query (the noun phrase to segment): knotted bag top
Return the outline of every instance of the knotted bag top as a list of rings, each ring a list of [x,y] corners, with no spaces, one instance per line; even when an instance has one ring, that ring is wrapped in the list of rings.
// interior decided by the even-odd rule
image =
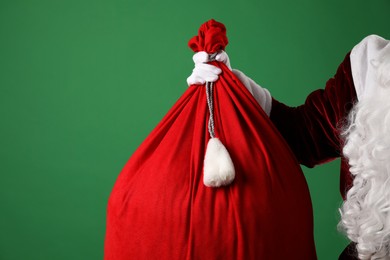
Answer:
[[[213,19],[211,19],[200,26],[198,31],[198,35],[193,37],[189,40],[188,45],[194,52],[204,51],[210,54],[215,53],[219,51],[224,50],[228,43],[228,39],[226,35],[226,28],[223,23],[218,22]]]

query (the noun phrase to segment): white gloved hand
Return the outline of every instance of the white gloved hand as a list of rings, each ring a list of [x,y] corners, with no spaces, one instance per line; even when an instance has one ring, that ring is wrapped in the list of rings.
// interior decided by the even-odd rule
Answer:
[[[268,90],[263,88],[239,70],[232,70],[230,64],[230,59],[225,51],[221,51],[216,55],[215,60],[224,63],[236,76],[244,85],[253,96],[269,117],[272,105],[272,98]],[[191,75],[187,78],[187,82],[189,86],[194,84],[199,85],[205,84],[207,82],[214,82],[218,79],[219,75],[222,71],[221,69],[215,66],[206,63],[210,61],[210,57],[207,53],[202,51],[194,54],[193,59],[195,66]]]
[[[218,79],[219,75],[222,71],[221,69],[215,66],[208,64],[209,60],[209,56],[206,52],[202,51],[203,52],[198,52],[193,56],[193,60],[195,64],[195,68],[193,70],[192,74],[187,78],[187,82],[188,86],[194,85],[202,85],[206,83],[207,82],[214,82]]]

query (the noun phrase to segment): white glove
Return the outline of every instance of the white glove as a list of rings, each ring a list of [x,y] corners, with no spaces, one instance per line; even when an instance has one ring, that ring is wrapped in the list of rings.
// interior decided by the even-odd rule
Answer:
[[[188,86],[194,85],[202,85],[206,82],[215,82],[219,78],[219,74],[223,71],[221,69],[212,65],[206,63],[210,61],[210,56],[206,52],[202,51],[193,55],[193,60],[195,64],[195,68],[193,70],[192,74],[187,78],[187,82]],[[229,59],[228,55],[223,50],[216,55],[215,60],[223,63],[231,70]]]
[[[222,50],[223,51],[221,51],[216,55],[215,60],[223,63],[232,71],[231,65],[230,64],[230,60],[226,52]]]
[[[209,56],[206,52],[202,51],[203,52],[198,52],[193,56],[193,60],[195,64],[195,68],[193,70],[192,74],[187,78],[187,82],[188,86],[194,85],[202,85],[206,83],[207,82],[214,82],[218,79],[219,75],[222,71],[221,69],[215,66],[208,64],[209,60]]]
[[[260,86],[250,78],[246,76],[243,72],[239,71],[240,70],[233,69],[232,71],[236,76],[245,86],[259,104],[263,109],[265,113],[269,116],[271,111],[272,105],[272,98],[270,93],[267,89],[263,88]]]
[[[239,70],[232,70],[230,64],[230,59],[225,51],[222,51],[216,55],[215,60],[224,63],[237,77],[241,81],[263,109],[268,116],[270,115],[272,104],[272,98],[268,90],[263,88]],[[187,83],[189,86],[194,84],[199,85],[205,84],[207,82],[215,82],[218,78],[222,70],[215,66],[206,63],[210,61],[210,57],[207,53],[202,51],[194,54],[193,59],[195,66],[191,75],[187,79]]]

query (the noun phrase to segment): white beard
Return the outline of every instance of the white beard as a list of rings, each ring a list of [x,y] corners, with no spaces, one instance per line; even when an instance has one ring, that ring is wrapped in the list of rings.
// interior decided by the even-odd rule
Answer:
[[[365,97],[356,104],[350,113],[349,124],[344,134],[346,142],[343,151],[344,155],[349,161],[351,173],[354,177],[353,185],[347,194],[347,198],[340,210],[341,216],[340,226],[344,229],[349,239],[357,243],[357,250],[361,259],[390,259],[390,56],[387,55],[377,63],[376,94],[369,97]]]

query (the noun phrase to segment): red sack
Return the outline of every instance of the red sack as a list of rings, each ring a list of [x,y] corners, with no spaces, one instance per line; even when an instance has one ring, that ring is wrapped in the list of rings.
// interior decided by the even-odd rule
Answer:
[[[235,178],[230,185],[214,188],[205,186],[203,182],[203,165],[206,148],[209,139],[208,124],[209,114],[204,86],[194,85],[188,89],[131,157],[118,177],[109,199],[107,214],[107,226],[105,242],[105,260],[154,259],[300,259],[316,259],[313,235],[312,208],[308,188],[302,172],[289,148],[260,106],[246,88],[224,64],[216,62],[211,63],[221,68],[223,72],[215,83],[213,96],[214,106],[215,134],[228,149],[235,168]],[[211,20],[201,26],[198,36],[190,40],[189,45],[195,51],[203,50],[209,53],[214,53],[225,48],[227,44],[226,31],[223,24]]]

